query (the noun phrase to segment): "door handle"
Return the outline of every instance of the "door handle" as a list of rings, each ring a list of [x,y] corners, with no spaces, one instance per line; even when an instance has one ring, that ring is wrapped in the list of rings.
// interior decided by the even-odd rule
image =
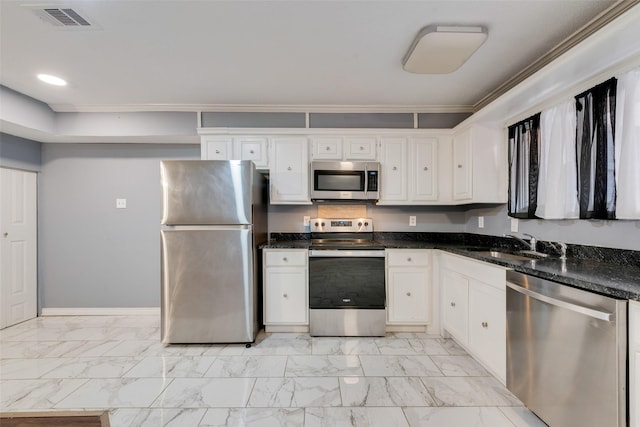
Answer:
[[[7,238],[9,234],[7,233],[9,232],[4,232],[3,235],[6,239]]]

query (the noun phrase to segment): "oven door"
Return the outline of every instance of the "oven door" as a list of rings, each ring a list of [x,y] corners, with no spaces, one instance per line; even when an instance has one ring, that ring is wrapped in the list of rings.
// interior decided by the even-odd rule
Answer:
[[[310,335],[315,336],[384,336],[386,332],[385,300],[385,273],[384,250],[311,250],[309,254],[309,291]]]

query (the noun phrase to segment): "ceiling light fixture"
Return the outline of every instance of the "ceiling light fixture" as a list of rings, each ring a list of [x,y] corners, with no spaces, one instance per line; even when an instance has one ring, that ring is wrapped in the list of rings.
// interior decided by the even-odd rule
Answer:
[[[37,78],[45,83],[57,86],[66,86],[67,82],[61,78],[52,75],[46,74],[39,74],[38,73]]]
[[[420,74],[445,74],[450,73],[460,68],[485,41],[488,34],[486,28],[479,26],[448,26],[430,25],[420,31],[403,60],[403,69],[408,72]]]

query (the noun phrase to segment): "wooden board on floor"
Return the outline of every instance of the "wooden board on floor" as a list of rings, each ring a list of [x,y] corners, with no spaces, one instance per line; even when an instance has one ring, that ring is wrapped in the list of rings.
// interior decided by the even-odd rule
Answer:
[[[318,205],[318,218],[366,218],[366,205]]]
[[[74,412],[24,412],[0,413],[0,425],[3,427],[110,427],[108,412],[104,411],[78,411]]]

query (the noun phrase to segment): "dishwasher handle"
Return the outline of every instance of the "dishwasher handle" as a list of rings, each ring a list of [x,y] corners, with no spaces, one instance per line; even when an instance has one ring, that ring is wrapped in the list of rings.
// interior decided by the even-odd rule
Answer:
[[[528,296],[535,299],[557,307],[566,309],[601,320],[609,322],[613,322],[615,319],[615,313],[605,312],[582,306],[547,296],[525,288],[513,283],[507,281],[506,284],[510,289]]]

